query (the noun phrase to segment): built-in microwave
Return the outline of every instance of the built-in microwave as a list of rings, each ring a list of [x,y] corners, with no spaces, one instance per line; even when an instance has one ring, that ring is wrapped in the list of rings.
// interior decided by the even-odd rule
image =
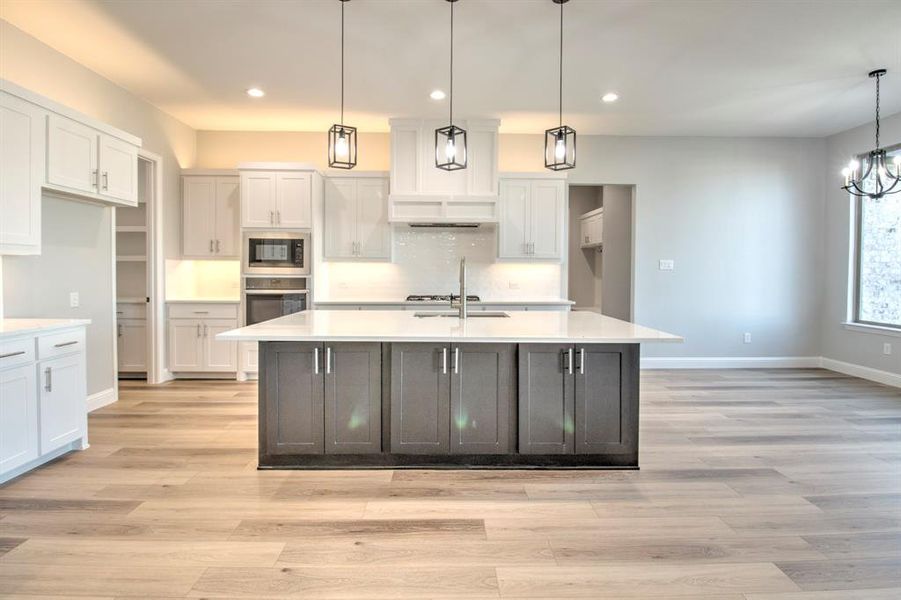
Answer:
[[[311,264],[311,247],[310,234],[297,231],[280,231],[276,232],[254,231],[245,231],[243,238],[243,271],[245,275],[281,275],[286,276],[309,275]]]

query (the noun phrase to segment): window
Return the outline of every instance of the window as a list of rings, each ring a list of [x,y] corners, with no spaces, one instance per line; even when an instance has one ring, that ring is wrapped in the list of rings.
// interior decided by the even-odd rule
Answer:
[[[901,329],[901,192],[876,199],[856,198],[856,264],[853,321],[860,323]],[[901,145],[887,149],[889,160],[901,154]]]

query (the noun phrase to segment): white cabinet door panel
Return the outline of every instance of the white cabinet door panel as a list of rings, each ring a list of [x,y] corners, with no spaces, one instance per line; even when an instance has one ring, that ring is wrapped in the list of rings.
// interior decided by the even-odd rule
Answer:
[[[365,258],[389,259],[391,254],[391,230],[388,221],[388,179],[359,179],[356,184],[357,230],[358,256]]]
[[[528,255],[529,227],[530,183],[525,180],[503,180],[500,184],[500,205],[499,257],[504,258],[520,258]]]
[[[276,199],[276,172],[250,171],[241,173],[240,178],[241,184],[240,197],[242,226],[247,227],[273,227],[275,223]]]
[[[238,177],[220,177],[216,179],[215,208],[215,256],[220,257],[238,257],[240,253],[239,231],[240,215],[239,184]]]
[[[99,135],[99,193],[114,199],[137,205],[138,155],[137,147],[117,138],[105,135]]]
[[[276,193],[276,226],[280,228],[310,228],[312,224],[311,195],[311,173],[299,172],[284,172],[277,174]]]
[[[39,362],[40,378],[40,452],[45,454],[82,437],[82,431],[85,415],[86,388],[83,352]]]
[[[325,188],[324,226],[324,252],[325,258],[335,258],[342,259],[356,257],[355,246],[357,240],[356,223],[356,182],[350,178],[343,179],[331,178],[326,181]]]
[[[536,180],[531,185],[530,220],[531,256],[535,258],[559,258],[561,254],[562,241],[563,183],[559,181],[546,181]]]
[[[126,320],[118,321],[118,346],[117,351],[119,372],[141,372],[146,371],[146,352],[147,348],[146,337],[146,322],[142,320]]]
[[[98,193],[98,143],[99,135],[97,131],[87,126],[58,115],[50,114],[48,118],[47,139],[47,183],[78,191],[92,193]]]
[[[239,346],[241,354],[240,363],[241,370],[248,373],[254,373],[258,372],[258,342],[240,342]]]
[[[41,188],[45,174],[44,136],[46,113],[37,106],[0,91],[0,163],[3,173],[0,179],[0,253],[39,254],[41,238]]]
[[[35,378],[35,365],[32,363],[0,371],[0,473],[4,473],[38,458],[38,419],[37,388]]]
[[[203,358],[202,321],[190,319],[169,320],[168,335],[169,367],[171,372],[190,371],[203,371],[204,362]]]
[[[188,257],[208,257],[214,254],[215,243],[216,178],[212,177],[192,177],[183,177],[183,256]]]
[[[237,328],[237,320],[220,320],[208,319],[203,321],[204,366],[203,371],[226,372],[237,372],[237,342],[216,340],[215,336],[220,333]]]

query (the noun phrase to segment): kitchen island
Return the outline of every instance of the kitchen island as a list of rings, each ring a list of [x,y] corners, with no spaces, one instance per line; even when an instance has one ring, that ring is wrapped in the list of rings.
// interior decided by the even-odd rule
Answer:
[[[641,343],[680,342],[680,337],[590,312],[535,312],[473,313],[466,319],[440,312],[310,310],[219,334],[217,339],[259,342],[259,464],[260,468],[455,467],[503,467],[510,468],[575,467],[638,468],[639,350]]]

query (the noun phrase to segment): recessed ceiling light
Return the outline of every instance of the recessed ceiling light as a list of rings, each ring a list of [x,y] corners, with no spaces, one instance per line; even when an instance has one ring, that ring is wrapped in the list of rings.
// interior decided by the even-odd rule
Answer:
[[[433,90],[430,94],[430,98],[434,100],[441,100],[445,99],[446,95],[446,93],[439,89],[435,89],[437,90]]]
[[[253,87],[246,90],[247,95],[254,98],[260,98],[264,96],[265,92],[259,88]]]
[[[609,92],[602,96],[602,101],[606,103],[611,103],[616,101],[619,99],[619,95],[614,92]]]

